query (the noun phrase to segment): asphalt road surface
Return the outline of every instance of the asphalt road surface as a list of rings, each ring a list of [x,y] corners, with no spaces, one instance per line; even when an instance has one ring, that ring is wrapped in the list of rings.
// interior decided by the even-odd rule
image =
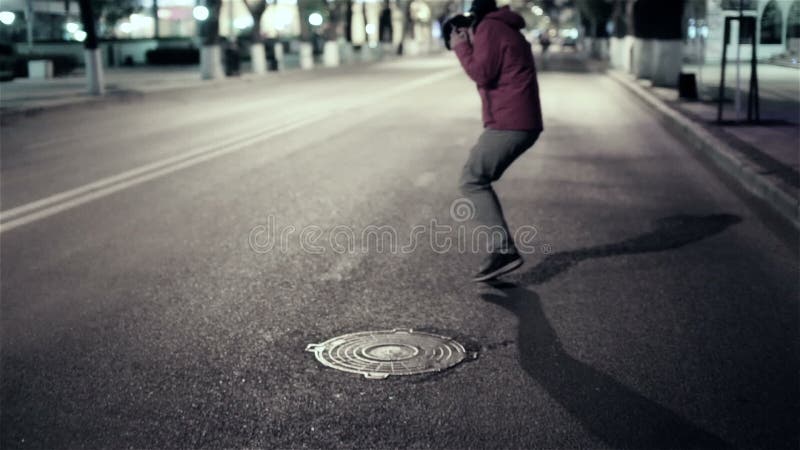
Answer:
[[[459,170],[481,130],[478,93],[450,55],[365,66],[267,77],[261,80],[142,96],[132,94],[103,103],[6,118],[2,132],[2,391],[1,448],[650,448],[798,448],[798,236],[667,131],[647,109],[611,79],[556,58],[540,76],[546,127],[538,143],[510,168],[497,188],[512,227],[536,230],[521,270],[493,287],[467,282],[481,256],[457,245],[465,225],[454,206]],[[480,356],[443,373],[373,380],[321,366],[304,347],[345,333],[396,328],[427,330],[454,337]],[[392,230],[402,247],[362,238],[369,226]],[[450,251],[431,241],[435,226],[453,229]]]

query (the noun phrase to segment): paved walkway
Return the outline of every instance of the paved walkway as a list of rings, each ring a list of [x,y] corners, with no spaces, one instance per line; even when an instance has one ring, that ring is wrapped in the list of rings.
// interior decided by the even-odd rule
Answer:
[[[86,93],[86,81],[82,69],[69,76],[45,80],[35,80],[24,78],[17,78],[10,82],[0,84],[0,98],[3,112],[53,107],[95,100],[98,98]],[[134,92],[146,92],[199,86],[220,82],[201,80],[198,66],[157,68],[149,67],[123,68],[109,68],[104,71],[107,92],[111,95]]]
[[[92,96],[86,93],[86,83],[83,69],[78,69],[69,76],[43,80],[33,80],[25,78],[18,78],[8,82],[0,83],[0,113],[21,112],[101,100],[105,98],[187,88],[221,84],[239,81],[250,81],[260,76],[250,73],[250,62],[243,62],[240,69],[241,75],[217,80],[201,80],[199,66],[176,66],[160,67],[146,66],[106,68],[104,74],[106,83],[107,97]],[[380,58],[373,56],[351,56],[349,61],[344,61],[341,67],[356,66],[382,61],[390,61],[394,59],[393,55],[387,55]],[[286,58],[284,71],[265,73],[264,77],[281,77],[287,74],[299,75],[299,63],[296,57],[290,55]],[[316,69],[331,70],[323,68],[319,62]]]
[[[735,67],[730,68],[726,73],[727,101],[723,107],[723,122],[717,122],[717,104],[715,98],[718,92],[720,69],[716,66],[694,67],[684,67],[684,71],[697,73],[701,100],[693,101],[680,99],[676,89],[653,87],[648,80],[635,80],[629,75],[616,70],[611,75],[619,81],[626,83],[639,93],[675,112],[687,123],[691,123],[704,133],[696,133],[685,127],[680,128],[688,133],[686,138],[705,142],[696,142],[696,146],[723,155],[737,167],[735,175],[748,188],[773,203],[775,197],[781,197],[780,205],[773,205],[789,214],[796,225],[800,226],[797,201],[800,196],[800,153],[797,148],[800,143],[800,69],[764,64],[759,64],[761,123],[748,123],[737,121],[733,101],[735,81]],[[741,72],[742,82],[746,88],[749,79],[749,68],[743,67]],[[747,96],[745,91],[742,97],[746,109]],[[743,167],[747,168],[746,174],[738,171]],[[701,138],[700,134],[707,135],[709,139]]]
[[[730,67],[726,72],[726,102],[723,108],[723,117],[724,125],[717,124],[720,129],[747,145],[754,147],[777,161],[798,171],[798,138],[800,138],[800,70],[794,68],[759,63],[758,70],[760,98],[760,113],[763,123],[756,125],[737,123],[734,99],[735,95],[736,71],[735,67]],[[717,118],[717,103],[720,75],[720,68],[716,66],[685,68],[698,74],[703,102],[678,101],[675,90],[663,89],[653,89],[655,93],[695,119],[707,123],[714,123]],[[746,116],[747,88],[750,74],[749,65],[742,65],[741,80],[743,91],[741,97],[743,108],[741,120]]]

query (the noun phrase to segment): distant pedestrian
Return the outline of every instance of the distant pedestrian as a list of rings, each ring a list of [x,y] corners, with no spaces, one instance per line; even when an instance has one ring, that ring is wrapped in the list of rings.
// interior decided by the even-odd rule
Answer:
[[[482,115],[484,130],[471,152],[460,179],[461,191],[474,204],[476,220],[489,227],[490,251],[472,281],[488,281],[522,266],[523,261],[513,241],[492,183],[499,179],[512,162],[535,143],[543,128],[536,69],[530,44],[520,31],[525,26],[524,19],[506,6],[498,9],[495,0],[474,0],[471,9],[474,19],[473,26],[469,28],[456,28],[451,32],[450,43],[467,75],[475,82],[482,101]]]
[[[541,32],[539,36],[539,43],[542,49],[542,57],[546,56],[546,53],[551,44],[551,42],[548,35],[548,33],[545,29],[545,31]]]

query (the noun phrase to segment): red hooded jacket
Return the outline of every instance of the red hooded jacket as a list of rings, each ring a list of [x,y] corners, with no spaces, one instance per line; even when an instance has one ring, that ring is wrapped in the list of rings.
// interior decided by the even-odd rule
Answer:
[[[462,66],[471,79],[475,80],[482,102],[482,116],[485,127],[502,130],[543,130],[543,125],[535,63],[530,45],[519,30],[525,26],[524,19],[506,6],[486,15],[479,24],[474,35],[474,43],[463,42],[455,46],[454,50]]]

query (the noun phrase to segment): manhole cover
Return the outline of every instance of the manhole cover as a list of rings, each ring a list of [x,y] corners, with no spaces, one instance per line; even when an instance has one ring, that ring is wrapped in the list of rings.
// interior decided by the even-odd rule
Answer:
[[[314,353],[318,361],[326,366],[343,371],[362,374],[367,378],[382,379],[392,375],[410,375],[431,372],[437,372],[457,365],[468,356],[463,346],[450,338],[420,331],[394,329],[390,330],[361,332],[343,335],[319,344],[309,344],[306,350]]]

